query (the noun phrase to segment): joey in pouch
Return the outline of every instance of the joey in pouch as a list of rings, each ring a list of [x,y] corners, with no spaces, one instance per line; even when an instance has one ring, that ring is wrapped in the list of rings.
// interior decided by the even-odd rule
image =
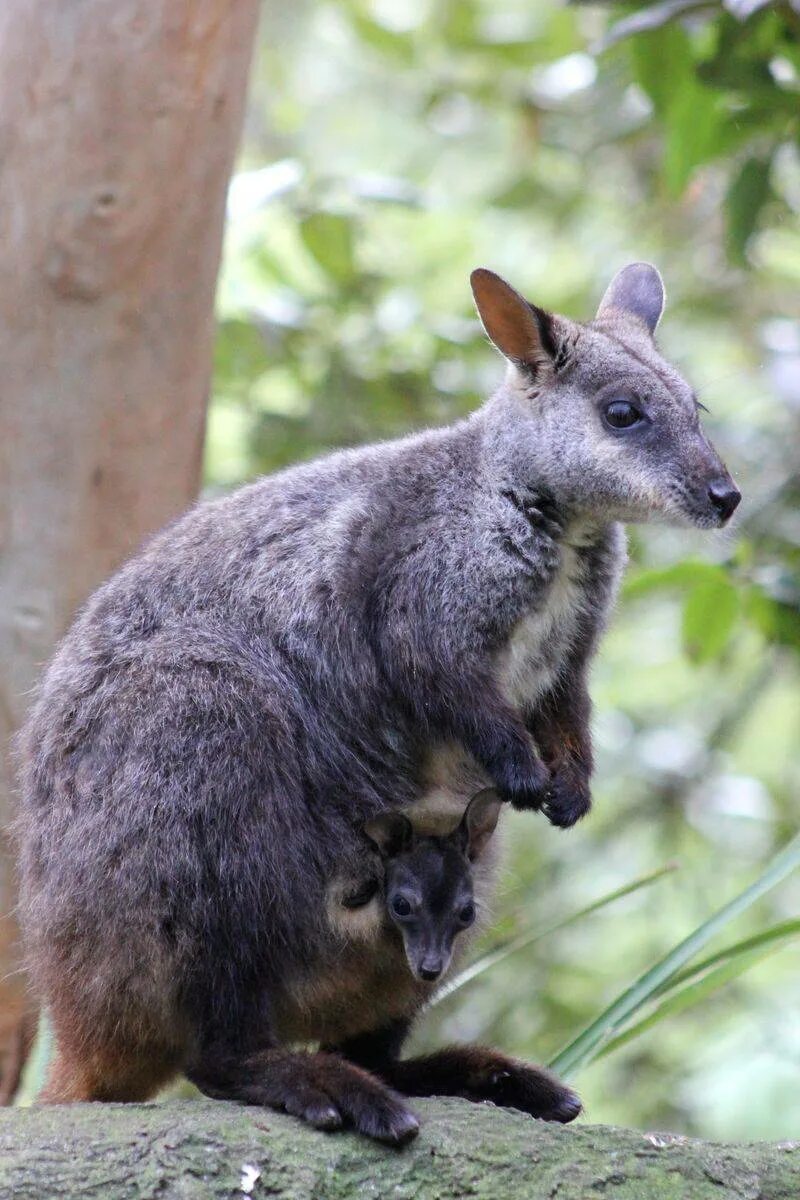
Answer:
[[[366,823],[365,833],[377,846],[383,859],[384,876],[380,890],[387,930],[401,938],[409,970],[416,979],[434,983],[446,973],[451,961],[456,937],[473,926],[476,918],[475,891],[471,864],[477,860],[496,827],[501,802],[495,790],[487,789],[472,798],[457,828],[447,836],[417,836],[408,817],[401,813],[386,812]]]
[[[455,947],[476,922],[487,849],[503,805],[494,789],[486,789],[473,797],[456,829],[444,835],[420,835],[404,814],[388,811],[365,823],[365,833],[379,849],[383,864],[383,879],[375,884],[384,916],[370,954],[387,942],[400,941],[406,962],[386,960],[387,983],[401,993],[405,974],[423,985],[409,992],[404,1012],[397,1005],[389,1021],[381,1021],[369,992],[374,1014],[373,1029],[328,1047],[374,1073],[407,1095],[455,1095],[474,1100],[487,1100],[551,1120],[569,1122],[581,1111],[578,1097],[546,1071],[481,1046],[454,1046],[418,1058],[400,1059],[400,1052],[420,1007],[429,997],[424,985],[434,988],[448,971]],[[363,886],[346,898],[354,906],[370,902],[374,887]]]

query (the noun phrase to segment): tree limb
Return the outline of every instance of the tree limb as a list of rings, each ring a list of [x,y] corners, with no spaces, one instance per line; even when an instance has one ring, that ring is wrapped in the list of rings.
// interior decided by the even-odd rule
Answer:
[[[20,1200],[158,1197],[162,1200],[243,1197],[301,1200],[404,1198],[408,1200],[460,1200],[464,1197],[537,1200],[586,1200],[593,1195],[620,1200],[658,1200],[680,1196],[681,1200],[795,1200],[800,1193],[800,1142],[726,1145],[602,1126],[557,1126],[534,1121],[519,1112],[447,1099],[414,1102],[424,1124],[419,1138],[403,1151],[388,1150],[351,1134],[324,1135],[271,1111],[209,1101],[174,1101],[150,1105],[89,1105],[0,1111],[0,1195]]]

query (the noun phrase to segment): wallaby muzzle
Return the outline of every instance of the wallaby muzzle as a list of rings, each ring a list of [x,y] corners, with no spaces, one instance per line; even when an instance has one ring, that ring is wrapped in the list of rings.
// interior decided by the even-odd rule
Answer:
[[[703,435],[700,452],[689,477],[694,481],[693,486],[684,479],[684,493],[686,501],[687,514],[693,522],[701,526],[723,527],[732,516],[741,501],[741,494],[727,469],[707,439]]]

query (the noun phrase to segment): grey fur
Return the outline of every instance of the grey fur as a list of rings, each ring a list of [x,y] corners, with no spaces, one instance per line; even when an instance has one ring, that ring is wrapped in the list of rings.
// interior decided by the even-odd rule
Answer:
[[[709,526],[721,523],[708,491],[710,481],[729,478],[700,428],[691,388],[659,354],[642,319],[613,304],[586,326],[535,309],[485,272],[484,321],[496,295],[537,341],[527,356],[521,334],[505,381],[494,397],[466,421],[392,442],[338,453],[258,481],[222,499],[201,503],[154,539],[88,601],[45,673],[21,740],[21,909],[33,980],[52,1012],[62,1056],[81,1063],[100,1061],[110,1045],[164,1060],[166,1072],[209,1060],[210,1047],[224,1046],[226,1066],[215,1094],[233,1094],[236,1055],[280,1042],[279,1020],[343,950],[328,916],[331,881],[361,870],[364,821],[391,808],[407,808],[419,822],[458,818],[471,794],[490,783],[519,807],[541,808],[558,824],[571,825],[589,806],[588,664],[612,601],[625,557],[621,521],[659,519]],[[649,414],[644,435],[619,436],[603,426],[599,404],[617,391],[636,395]],[[367,1032],[389,1016],[365,997],[358,1017]],[[114,1083],[111,1095],[138,1094]]]

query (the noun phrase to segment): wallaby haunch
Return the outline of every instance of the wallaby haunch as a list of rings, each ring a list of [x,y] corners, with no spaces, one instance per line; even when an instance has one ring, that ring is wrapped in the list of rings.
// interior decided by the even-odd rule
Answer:
[[[574,1094],[541,1071],[470,1046],[397,1063],[410,1000],[385,984],[369,919],[337,902],[337,888],[363,870],[363,824],[388,810],[406,810],[418,829],[453,828],[473,794],[490,785],[519,808],[542,809],[552,822],[567,827],[588,810],[591,764],[587,668],[624,562],[623,520],[660,519],[714,528],[729,518],[740,496],[699,426],[696,396],[653,345],[664,294],[656,269],[637,263],[615,276],[592,323],[581,324],[542,312],[488,270],[473,273],[473,289],[486,332],[508,360],[507,379],[494,397],[465,422],[394,442],[345,452],[277,474],[193,510],[151,542],[91,598],[53,658],[21,738],[21,908],[32,978],[53,1019],[57,1051],[45,1099],[143,1099],[182,1069],[213,1095],[280,1107],[323,1127],[348,1122],[372,1136],[399,1143],[415,1133],[417,1122],[383,1080],[410,1094],[446,1092],[513,1105],[549,1119],[568,1120],[580,1109]],[[292,1052],[297,1039],[338,1046],[343,1054]],[[491,872],[488,854],[476,887],[485,896]]]

